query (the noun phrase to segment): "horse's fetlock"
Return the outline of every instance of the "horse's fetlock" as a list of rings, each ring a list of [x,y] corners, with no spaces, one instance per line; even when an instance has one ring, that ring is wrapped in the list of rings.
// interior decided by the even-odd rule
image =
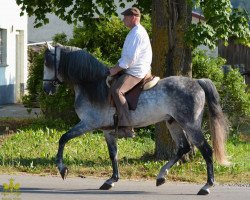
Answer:
[[[214,187],[214,180],[212,179],[208,181],[207,184],[212,187],[213,185]]]
[[[118,176],[112,176],[112,179],[115,181],[113,182],[118,182],[119,178]]]

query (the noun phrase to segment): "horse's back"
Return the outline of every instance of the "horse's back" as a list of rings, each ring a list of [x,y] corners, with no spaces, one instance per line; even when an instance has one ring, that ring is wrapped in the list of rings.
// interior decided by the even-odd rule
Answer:
[[[172,76],[168,77],[161,79],[155,87],[148,91],[149,94],[151,90],[152,93],[159,91],[162,95],[165,94],[168,96],[172,95],[177,96],[184,96],[182,97],[189,96],[195,96],[198,94],[203,93],[203,90],[199,84],[196,80],[188,77],[180,76]],[[147,93],[147,91],[144,92]]]
[[[152,118],[160,116],[163,118],[168,115],[174,117],[175,119],[179,118],[181,122],[187,119],[193,121],[198,118],[204,107],[205,101],[205,93],[196,80],[191,78],[179,76],[172,76],[165,78],[161,79],[155,87],[147,91],[144,91],[140,97],[137,110],[144,114],[145,118],[150,115]]]

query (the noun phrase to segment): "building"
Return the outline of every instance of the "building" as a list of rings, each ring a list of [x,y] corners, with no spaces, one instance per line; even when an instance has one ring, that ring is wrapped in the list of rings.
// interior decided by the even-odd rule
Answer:
[[[241,73],[244,77],[244,80],[245,82],[248,86],[250,89],[250,49],[249,47],[234,43],[234,40],[230,40],[228,46],[225,46],[222,41],[219,44],[219,56],[226,59],[226,65],[233,66],[233,68],[238,68]]]
[[[27,16],[25,13],[21,18],[20,15],[21,11],[15,0],[2,0],[0,8],[0,104],[7,104],[19,102],[24,92],[25,83],[27,82],[27,20]]]

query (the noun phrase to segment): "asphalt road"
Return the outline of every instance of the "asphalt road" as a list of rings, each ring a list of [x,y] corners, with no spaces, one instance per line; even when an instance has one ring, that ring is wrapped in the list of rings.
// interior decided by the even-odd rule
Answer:
[[[76,200],[80,199],[91,200],[100,200],[104,199],[111,200],[155,200],[193,200],[202,199],[211,200],[209,199],[218,200],[245,200],[250,199],[250,187],[242,186],[225,186],[217,185],[211,189],[211,193],[207,196],[197,196],[196,194],[203,185],[174,182],[167,182],[163,185],[159,187],[155,187],[155,181],[151,181],[120,180],[115,186],[115,187],[108,191],[104,191],[97,189],[104,183],[104,179],[90,177],[84,178],[69,178],[63,181],[60,177],[56,177],[48,176],[44,177],[31,175],[0,175],[0,200],[10,198],[8,199],[23,200],[55,200]],[[3,193],[3,183],[9,183],[10,178],[14,178],[14,184],[20,183],[20,192],[18,193],[7,194]]]

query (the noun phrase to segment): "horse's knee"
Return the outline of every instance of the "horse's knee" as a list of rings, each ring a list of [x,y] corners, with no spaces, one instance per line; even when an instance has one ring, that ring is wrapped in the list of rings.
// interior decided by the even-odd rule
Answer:
[[[198,145],[197,147],[200,151],[202,155],[207,162],[212,162],[212,159],[213,151],[210,145],[205,141],[204,140],[203,145],[202,143],[199,147]]]
[[[67,134],[66,132],[65,134],[63,134],[59,140],[59,145],[64,145],[69,139],[68,135]]]

